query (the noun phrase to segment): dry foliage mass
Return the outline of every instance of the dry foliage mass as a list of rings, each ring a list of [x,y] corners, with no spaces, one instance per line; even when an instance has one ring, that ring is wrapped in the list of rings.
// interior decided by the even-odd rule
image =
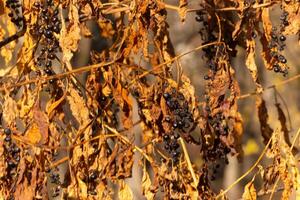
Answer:
[[[253,178],[244,188],[242,199],[251,200],[268,194],[271,200],[277,191],[281,191],[281,199],[300,198],[300,181],[297,143],[298,131],[292,141],[284,111],[278,102],[276,106],[281,127],[273,128],[268,123],[268,110],[261,94],[268,89],[276,89],[276,84],[264,89],[260,82],[256,57],[260,55],[270,73],[288,74],[287,60],[282,54],[287,36],[292,35],[300,37],[300,2],[296,0],[283,1],[257,0],[199,0],[198,8],[190,8],[188,0],[181,0],[171,5],[161,0],[22,0],[0,0],[0,52],[1,56],[0,81],[0,199],[18,200],[49,199],[56,197],[63,199],[134,199],[134,193],[126,180],[132,176],[133,167],[136,162],[143,174],[139,184],[145,199],[227,199],[226,193],[251,172]],[[256,95],[257,112],[261,128],[261,135],[265,148],[259,158],[249,170],[228,188],[217,192],[212,190],[211,182],[214,177],[213,171],[224,163],[228,163],[228,156],[235,156],[242,162],[243,120],[238,108],[238,100]],[[170,37],[166,19],[168,12],[177,12],[181,23],[186,23],[186,16],[196,12],[196,19],[199,23],[199,36],[204,43],[185,53],[176,56]],[[204,96],[198,97],[189,77],[183,73],[180,58],[199,49],[203,52],[202,59],[209,70],[204,76],[205,87]],[[240,49],[246,49],[245,63],[256,87],[254,93],[241,96],[232,61]],[[79,45],[83,38],[103,40],[107,43],[107,48],[89,52],[90,65],[74,68],[73,59],[81,49]],[[198,156],[202,162],[196,166],[191,160],[188,145],[199,147]],[[273,23],[270,17],[272,7],[280,6],[280,24]],[[271,165],[265,166],[258,164],[263,157],[269,159]],[[141,143],[136,142],[137,132],[136,126],[141,128]],[[254,182],[259,177],[264,182],[259,189]],[[285,84],[300,77],[297,75],[278,84]],[[86,81],[79,80],[78,74],[86,73]],[[94,23],[100,32],[92,31],[90,23]],[[261,46],[261,52],[257,52],[257,45]]]

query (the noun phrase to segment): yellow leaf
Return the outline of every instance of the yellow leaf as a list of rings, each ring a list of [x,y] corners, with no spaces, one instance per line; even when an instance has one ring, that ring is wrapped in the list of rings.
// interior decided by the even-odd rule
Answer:
[[[256,200],[257,198],[256,190],[254,186],[253,180],[250,182],[245,186],[243,196],[242,195],[243,200]]]
[[[154,199],[155,194],[152,190],[151,192],[151,188],[152,184],[148,173],[146,170],[146,167],[144,167],[143,174],[142,183],[142,187],[143,195],[147,198],[145,199],[150,200]]]
[[[120,185],[121,185],[120,190],[118,196],[119,196],[119,200],[128,200],[133,199],[133,195],[131,190],[129,186],[123,181],[122,181]]]
[[[28,141],[34,144],[36,144],[40,142],[42,138],[42,136],[40,132],[40,130],[37,124],[35,123],[34,122],[28,131],[27,131],[25,136]]]

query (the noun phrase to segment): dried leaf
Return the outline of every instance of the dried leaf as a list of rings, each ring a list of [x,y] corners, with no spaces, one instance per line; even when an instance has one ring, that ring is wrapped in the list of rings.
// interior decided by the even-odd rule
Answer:
[[[188,1],[186,0],[180,0],[179,3],[179,14],[181,21],[182,22],[186,21],[185,20],[188,8],[187,9],[188,3]]]
[[[263,139],[264,139],[264,143],[267,144],[267,143],[271,137],[273,132],[273,130],[268,123],[268,112],[265,101],[259,95],[256,100],[256,106],[258,110],[258,115],[260,124],[261,132]]]
[[[142,187],[143,195],[145,196],[147,200],[151,200],[155,198],[156,193],[157,192],[153,191],[153,186],[149,175],[146,169],[146,167],[144,167],[143,170]]]
[[[256,200],[257,198],[256,190],[254,186],[253,179],[251,182],[247,183],[245,187],[244,186],[244,190],[243,197],[242,195],[243,200]]]
[[[133,194],[129,186],[123,181],[121,181],[120,186],[120,190],[118,195],[119,199],[120,200],[132,200],[133,198]]]
[[[246,42],[247,48],[247,52],[246,65],[250,72],[253,80],[256,84],[257,88],[255,89],[259,92],[262,92],[263,89],[260,83],[259,84],[258,76],[257,72],[258,74],[257,66],[255,62],[255,40],[253,39],[247,39]]]

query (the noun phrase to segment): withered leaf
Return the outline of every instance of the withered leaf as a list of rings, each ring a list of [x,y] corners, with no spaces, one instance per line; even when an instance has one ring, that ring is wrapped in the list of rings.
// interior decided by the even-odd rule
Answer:
[[[253,181],[250,182],[245,185],[244,190],[243,197],[242,195],[243,200],[256,200],[257,198],[256,189],[255,189]]]
[[[250,72],[253,80],[256,84],[257,88],[257,91],[260,92],[262,91],[262,87],[260,83],[259,82],[258,77],[258,73],[257,66],[255,62],[255,40],[253,39],[247,39],[246,42],[247,48],[247,52],[246,65]]]
[[[263,100],[261,96],[258,96],[256,99],[256,104],[258,111],[258,116],[260,124],[261,132],[262,136],[264,140],[264,143],[267,144],[267,143],[271,137],[273,132],[273,130],[268,123],[268,112],[265,101]]]
[[[155,198],[156,193],[157,192],[153,191],[153,187],[151,186],[153,186],[149,175],[146,169],[146,167],[143,168],[142,186],[143,195],[145,196],[147,200],[151,200]]]
[[[183,22],[184,22],[186,17],[187,11],[188,1],[186,0],[180,0],[179,3],[179,15],[182,23]]]

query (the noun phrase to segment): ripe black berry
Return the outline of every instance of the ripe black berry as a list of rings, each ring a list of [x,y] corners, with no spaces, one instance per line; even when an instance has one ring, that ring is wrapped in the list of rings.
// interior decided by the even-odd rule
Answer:
[[[283,35],[282,35],[279,37],[280,41],[285,41],[286,39],[287,38]]]
[[[5,127],[4,132],[6,135],[10,135],[11,133],[11,129],[7,128],[6,129]]]
[[[170,98],[170,94],[168,93],[164,93],[163,96],[165,99],[169,99]]]

